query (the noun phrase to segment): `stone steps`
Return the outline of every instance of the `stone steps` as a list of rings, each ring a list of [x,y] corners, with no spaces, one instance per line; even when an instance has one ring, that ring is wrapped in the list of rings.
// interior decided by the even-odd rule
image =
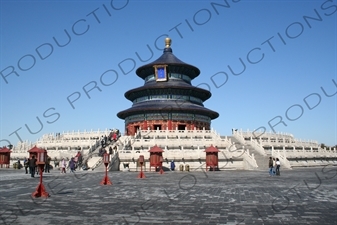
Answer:
[[[233,136],[229,137],[231,138],[232,142],[235,142],[235,146],[238,148],[239,148],[249,149],[249,154],[254,154],[254,157],[258,166],[257,170],[268,170],[268,165],[269,157],[270,157],[269,155],[265,156],[262,155],[250,145],[245,143],[240,143],[240,141],[234,137]]]

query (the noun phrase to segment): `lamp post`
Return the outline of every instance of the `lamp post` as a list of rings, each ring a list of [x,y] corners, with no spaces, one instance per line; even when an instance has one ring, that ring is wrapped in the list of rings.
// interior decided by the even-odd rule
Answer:
[[[102,185],[112,185],[112,183],[109,178],[107,174],[107,167],[110,161],[110,157],[108,153],[104,153],[103,158],[103,159],[105,166],[105,176],[100,183]]]
[[[50,196],[48,192],[46,192],[46,190],[42,182],[43,178],[43,172],[44,168],[47,158],[47,154],[46,150],[42,149],[41,150],[37,152],[37,162],[36,162],[39,168],[40,175],[40,179],[39,184],[36,189],[35,192],[32,193],[32,197],[46,197],[46,198]]]
[[[139,157],[139,162],[141,169],[140,174],[139,172],[138,178],[146,178],[144,173],[143,172],[142,168],[144,163],[144,157],[145,156],[141,155]]]

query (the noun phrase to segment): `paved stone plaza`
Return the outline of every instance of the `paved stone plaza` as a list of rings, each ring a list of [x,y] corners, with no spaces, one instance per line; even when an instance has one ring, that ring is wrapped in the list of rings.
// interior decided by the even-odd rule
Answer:
[[[281,177],[269,177],[267,171],[233,171],[203,172],[172,172],[168,171],[163,174],[152,172],[145,172],[146,179],[137,179],[138,172],[108,172],[113,185],[109,186],[98,185],[104,176],[104,172],[92,171],[81,171],[74,174],[61,174],[56,170],[44,176],[44,183],[51,196],[47,199],[43,198],[32,199],[31,195],[39,181],[39,177],[32,178],[22,170],[0,169],[0,224],[103,224],[247,224],[337,224],[337,167],[328,166],[319,168],[303,168],[281,171]]]

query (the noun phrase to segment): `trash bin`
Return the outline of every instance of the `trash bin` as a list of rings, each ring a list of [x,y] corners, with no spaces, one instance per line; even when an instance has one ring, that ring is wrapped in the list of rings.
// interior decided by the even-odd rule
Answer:
[[[179,167],[179,170],[182,171],[183,171],[184,167],[184,165],[182,163]]]
[[[17,162],[13,164],[13,168],[16,169],[17,169],[18,165]]]
[[[185,167],[185,171],[190,171],[190,168],[188,164],[186,164]]]

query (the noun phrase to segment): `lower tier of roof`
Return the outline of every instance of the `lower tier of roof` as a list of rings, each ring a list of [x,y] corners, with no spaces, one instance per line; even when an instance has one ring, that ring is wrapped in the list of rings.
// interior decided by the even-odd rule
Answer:
[[[202,106],[187,101],[179,100],[181,101],[171,100],[151,100],[153,101],[144,102],[137,104],[132,104],[134,105],[130,108],[120,112],[116,115],[121,119],[125,119],[126,117],[138,114],[146,113],[150,113],[159,112],[157,113],[165,112],[169,112],[187,113],[198,114],[210,117],[211,119],[215,119],[219,117],[219,113],[216,112]]]

